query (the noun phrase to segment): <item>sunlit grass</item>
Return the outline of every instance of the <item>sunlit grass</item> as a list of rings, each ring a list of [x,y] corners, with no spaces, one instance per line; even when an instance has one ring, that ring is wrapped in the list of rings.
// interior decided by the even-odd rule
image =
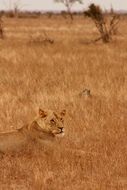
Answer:
[[[0,131],[7,131],[18,128],[34,119],[38,111],[38,108],[58,110],[67,109],[67,115],[65,121],[66,134],[64,138],[55,140],[52,145],[33,145],[29,145],[24,152],[13,155],[5,155],[0,162],[0,188],[5,189],[13,188],[14,189],[27,189],[62,190],[64,189],[69,190],[73,189],[80,190],[117,189],[122,190],[127,188],[127,173],[126,169],[127,165],[126,141],[127,131],[126,129],[127,121],[126,117],[127,113],[127,92],[126,88],[127,72],[127,50],[126,46],[127,42],[127,20],[125,19],[121,22],[120,33],[114,39],[112,43],[104,45],[100,42],[96,44],[85,45],[85,42],[95,38],[98,34],[95,27],[89,20],[85,20],[78,18],[71,24],[65,20],[58,17],[50,19],[15,19],[5,19],[5,29],[6,39],[0,42],[0,108],[1,112],[0,117]],[[35,39],[38,34],[43,34],[44,29],[55,42],[54,44],[29,43],[32,35]],[[79,95],[85,87],[91,90],[91,97],[79,96]]]

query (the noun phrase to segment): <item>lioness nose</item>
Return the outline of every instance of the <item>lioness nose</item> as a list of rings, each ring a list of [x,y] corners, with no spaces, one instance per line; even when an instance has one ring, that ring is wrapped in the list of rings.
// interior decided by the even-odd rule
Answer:
[[[59,128],[62,132],[63,128],[63,127],[59,127]]]
[[[61,130],[63,132],[65,132],[65,130],[63,126]]]

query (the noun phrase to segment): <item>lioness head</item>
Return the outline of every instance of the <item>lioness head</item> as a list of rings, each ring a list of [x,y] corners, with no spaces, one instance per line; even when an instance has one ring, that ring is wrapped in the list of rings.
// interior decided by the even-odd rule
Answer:
[[[41,109],[39,109],[39,116],[36,120],[36,122],[38,125],[40,129],[41,130],[47,133],[53,134],[55,136],[64,136],[64,117],[66,113],[66,111],[64,110],[59,113],[58,113],[51,111],[45,111]]]

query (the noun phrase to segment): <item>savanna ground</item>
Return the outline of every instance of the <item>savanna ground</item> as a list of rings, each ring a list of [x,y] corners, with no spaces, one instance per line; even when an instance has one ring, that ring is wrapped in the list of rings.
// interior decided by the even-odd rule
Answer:
[[[37,19],[4,19],[4,23],[5,39],[0,41],[0,108],[1,112],[0,117],[0,131],[8,131],[15,128],[19,128],[24,124],[29,123],[37,114],[38,108],[58,110],[66,109],[67,113],[65,120],[65,124],[66,134],[64,138],[55,140],[52,146],[44,145],[30,145],[22,152],[13,155],[8,153],[0,161],[0,190],[22,190],[106,190],[127,190],[127,88],[127,17],[123,18],[121,21],[118,34],[110,44],[103,44],[100,42],[88,45],[84,43],[99,36],[93,23],[88,19],[80,18],[76,18],[73,23],[63,18],[59,17],[48,18],[44,17]],[[44,38],[43,31],[47,33],[50,38],[54,39],[54,44],[44,44],[40,41]],[[79,96],[79,93],[86,88],[91,90],[91,97]]]

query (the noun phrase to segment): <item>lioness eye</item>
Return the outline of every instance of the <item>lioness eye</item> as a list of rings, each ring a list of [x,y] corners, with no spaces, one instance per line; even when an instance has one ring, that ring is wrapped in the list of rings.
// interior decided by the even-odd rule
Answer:
[[[60,121],[63,122],[63,118],[60,118]]]

